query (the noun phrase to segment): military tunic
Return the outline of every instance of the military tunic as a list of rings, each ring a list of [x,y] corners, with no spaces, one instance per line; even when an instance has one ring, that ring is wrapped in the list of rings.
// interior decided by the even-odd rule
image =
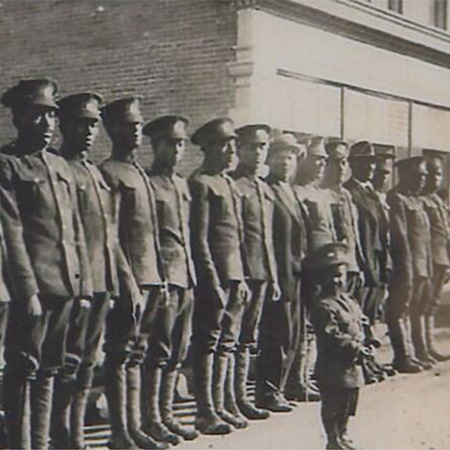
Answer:
[[[409,310],[414,314],[422,314],[427,303],[424,301],[428,287],[429,278],[431,274],[431,241],[429,220],[424,208],[423,199],[399,188],[395,187],[389,192],[387,197],[390,208],[390,218],[393,264],[393,273],[390,285],[390,295],[387,305],[388,314],[392,318],[399,318]]]
[[[224,353],[232,352],[237,346],[244,305],[244,299],[239,296],[239,284],[245,280],[245,262],[242,220],[240,209],[241,196],[234,181],[227,174],[209,174],[205,169],[201,169],[188,181],[192,197],[191,220],[190,225],[193,256],[198,278],[195,303],[193,344],[202,354],[217,351]],[[222,288],[226,298],[218,299],[217,288]]]
[[[138,311],[136,321],[130,297],[133,293],[127,292],[121,293],[121,301],[115,303],[112,311],[108,318],[105,346],[105,352],[121,355],[125,358],[130,358],[135,363],[142,363],[148,348],[148,339],[155,329],[155,322],[158,309],[161,305],[162,298],[160,288],[165,281],[164,269],[161,253],[154,191],[144,170],[136,161],[131,162],[119,161],[110,159],[100,165],[100,169],[107,182],[112,190],[116,207],[116,218],[118,226],[119,243],[123,254],[131,268],[134,279],[146,298],[146,304],[143,311]]]
[[[246,347],[256,344],[263,306],[266,299],[270,301],[273,294],[272,287],[277,281],[276,265],[273,248],[273,232],[272,227],[274,203],[275,197],[270,187],[259,177],[243,173],[235,173],[236,184],[242,195],[242,209],[245,253],[248,266],[248,275],[247,280],[251,293],[251,298],[245,306],[240,335],[240,347]]]
[[[1,174],[2,184],[8,198],[8,208],[5,212],[6,228],[12,234],[11,252],[18,248],[18,255],[12,257],[19,270],[18,277],[25,283],[17,289],[17,298],[28,298],[35,293],[39,295],[44,313],[24,329],[23,312],[17,301],[11,313],[6,359],[11,366],[28,367],[28,372],[38,368],[42,371],[53,373],[62,365],[64,356],[69,317],[73,298],[90,298],[92,294],[92,283],[85,240],[77,205],[75,183],[70,169],[66,161],[49,150],[45,150],[19,157],[4,157],[2,161]],[[20,242],[20,229],[22,233],[22,242]]]
[[[430,224],[431,242],[431,252],[433,271],[430,295],[427,308],[427,315],[433,315],[440,304],[440,298],[447,270],[450,266],[450,238],[449,215],[448,207],[437,193],[427,195],[423,198],[425,210],[427,213]]]
[[[162,261],[167,282],[169,286],[169,299],[165,308],[159,309],[157,321],[157,329],[149,344],[147,359],[160,366],[169,366],[168,370],[175,370],[186,358],[192,332],[192,319],[194,303],[193,290],[196,283],[196,275],[191,253],[189,223],[191,196],[186,181],[178,175],[169,173],[155,164],[149,174],[149,178],[155,194],[156,208],[158,219]]]

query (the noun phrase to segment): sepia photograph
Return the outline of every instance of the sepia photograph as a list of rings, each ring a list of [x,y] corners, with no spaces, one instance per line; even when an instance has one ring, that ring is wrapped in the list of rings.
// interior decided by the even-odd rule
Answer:
[[[0,449],[302,450],[431,450],[450,449],[450,0],[0,0]]]

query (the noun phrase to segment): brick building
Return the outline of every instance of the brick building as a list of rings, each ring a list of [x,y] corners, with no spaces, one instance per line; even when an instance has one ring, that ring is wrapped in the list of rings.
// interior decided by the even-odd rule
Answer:
[[[251,121],[265,121],[280,129],[303,133],[339,137],[349,140],[368,139],[380,145],[394,145],[400,157],[425,151],[440,151],[447,158],[450,142],[450,36],[447,31],[450,12],[445,0],[99,0],[3,0],[0,4],[0,87],[2,91],[22,77],[51,76],[59,82],[61,95],[88,89],[96,90],[109,101],[130,93],[144,95],[143,108],[146,119],[168,112],[186,113],[192,120],[192,128],[214,116],[229,114],[240,124]],[[2,142],[8,141],[14,134],[7,111],[0,111],[0,134]],[[189,174],[201,159],[200,152],[190,147],[182,171]],[[108,154],[108,142],[103,134],[95,152],[95,158],[101,160]],[[150,149],[145,145],[144,163],[150,163]]]

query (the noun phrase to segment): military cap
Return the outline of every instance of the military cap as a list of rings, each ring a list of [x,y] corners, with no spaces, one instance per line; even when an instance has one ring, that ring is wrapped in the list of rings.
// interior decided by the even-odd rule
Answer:
[[[223,117],[211,120],[200,127],[195,131],[191,138],[192,143],[203,148],[207,147],[210,144],[216,142],[225,142],[238,137],[234,129],[234,122],[229,118]]]
[[[376,146],[375,149],[375,154],[377,158],[382,159],[395,159],[396,157],[395,151],[395,147],[391,146]]]
[[[326,158],[328,155],[325,149],[325,143],[324,138],[316,136],[318,137],[313,137],[310,141],[307,147],[307,155],[309,156],[313,156],[322,157]]]
[[[329,142],[325,144],[325,149],[328,155],[329,160],[339,160],[343,159],[348,158],[349,154],[349,150],[348,145],[346,142],[342,141],[332,141],[334,142]]]
[[[150,137],[152,140],[164,137],[177,140],[180,139],[187,139],[187,135],[186,128],[189,123],[189,119],[184,116],[178,115],[166,115],[157,118],[147,123],[143,128],[143,134]]]
[[[400,160],[395,163],[395,165],[398,169],[400,171],[411,168],[427,161],[426,160],[423,156],[413,156],[415,157],[411,157]]]
[[[250,124],[241,127],[235,130],[238,136],[238,140],[242,143],[246,142],[259,143],[267,143],[270,139],[271,127],[265,124]]]
[[[280,152],[287,151],[293,152],[295,154],[299,157],[305,157],[305,151],[303,147],[298,143],[294,135],[290,133],[285,133],[280,136],[274,139],[271,144],[269,148],[269,156],[272,156]]]
[[[99,120],[101,119],[100,108],[103,101],[102,97],[98,94],[93,92],[85,92],[67,96],[58,101],[59,111],[59,116],[64,119],[69,118],[85,118]]]
[[[349,158],[351,159],[362,158],[375,158],[375,151],[373,146],[370,142],[366,141],[361,141],[352,145],[350,148]]]
[[[57,92],[57,83],[50,79],[45,78],[43,79],[32,79],[22,80],[16,85],[11,88],[4,93],[1,98],[1,103],[6,107],[14,109],[24,107],[30,105],[39,105],[57,109],[59,108],[56,102]]]
[[[304,264],[307,269],[324,269],[333,266],[344,264],[348,264],[348,246],[341,242],[329,242],[319,247],[308,255],[305,259]]]
[[[122,122],[139,123],[143,122],[143,117],[140,108],[140,102],[143,96],[133,96],[131,97],[123,98],[112,102],[103,107],[101,111],[102,112],[102,116],[105,122],[112,122],[117,121]]]

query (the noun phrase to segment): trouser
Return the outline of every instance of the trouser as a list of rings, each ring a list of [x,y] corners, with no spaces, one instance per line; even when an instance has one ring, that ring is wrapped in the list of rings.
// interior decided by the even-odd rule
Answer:
[[[356,413],[359,394],[359,388],[348,388],[336,386],[330,386],[319,384],[322,402],[321,409],[321,413],[322,421],[327,437],[329,443],[338,443],[345,432],[349,417],[354,416]]]
[[[362,292],[361,299],[362,303],[361,305],[363,312],[369,319],[370,325],[374,325],[380,314],[381,307],[384,302],[385,298],[385,290],[380,286],[367,286],[362,288]]]
[[[360,273],[358,272],[348,272],[347,275],[347,289],[348,293],[352,295],[355,299],[357,299],[360,304],[362,304],[361,296],[362,294],[362,281],[360,277]]]
[[[224,287],[225,295],[225,300],[224,304],[217,301],[210,287],[199,284],[196,290],[193,323],[193,342],[194,352],[200,354],[215,353],[228,354],[234,352],[237,346],[241,328],[242,318],[244,311],[244,301],[239,294],[239,282],[235,281],[231,281]]]
[[[260,326],[259,349],[260,351],[257,362],[257,395],[262,396],[284,391],[286,381],[296,354],[299,350],[302,335],[301,320],[302,313],[301,311],[300,296],[296,295],[290,302],[282,301],[275,302],[271,301],[267,301],[264,305]],[[296,292],[300,293],[300,279],[297,280]]]
[[[430,297],[428,302],[426,306],[425,313],[426,316],[434,316],[441,303],[441,297],[442,291],[445,281],[446,273],[449,268],[443,265],[433,264],[433,275],[431,279],[430,288]]]
[[[93,381],[94,369],[107,314],[109,309],[110,294],[105,292],[103,293],[95,293],[89,308],[82,308],[79,302],[74,303],[71,314],[64,367],[60,371],[55,381],[55,393],[53,401],[52,438],[57,446],[65,446],[70,438],[73,443],[82,444],[84,417],[87,399]]]
[[[258,280],[248,280],[248,285],[251,293],[250,300],[246,303],[244,308],[238,346],[241,348],[246,348],[255,346],[257,342],[263,307],[266,299],[270,302],[271,298],[268,298],[272,293],[266,281]]]
[[[154,332],[149,337],[148,347],[146,357],[147,361],[150,365],[162,367],[172,370],[178,369],[186,358],[192,332],[192,320],[194,304],[193,290],[170,285],[169,290],[169,298],[167,303],[163,308],[159,308],[156,315]]]
[[[52,395],[53,391],[53,377],[63,365],[64,361],[69,319],[73,300],[46,295],[41,295],[40,300],[42,308],[42,315],[38,317],[27,316],[25,312],[25,305],[17,298],[11,305],[10,315],[5,342],[5,358],[6,364],[3,383],[4,395],[4,405],[7,425],[11,448],[46,448],[48,441]]]

